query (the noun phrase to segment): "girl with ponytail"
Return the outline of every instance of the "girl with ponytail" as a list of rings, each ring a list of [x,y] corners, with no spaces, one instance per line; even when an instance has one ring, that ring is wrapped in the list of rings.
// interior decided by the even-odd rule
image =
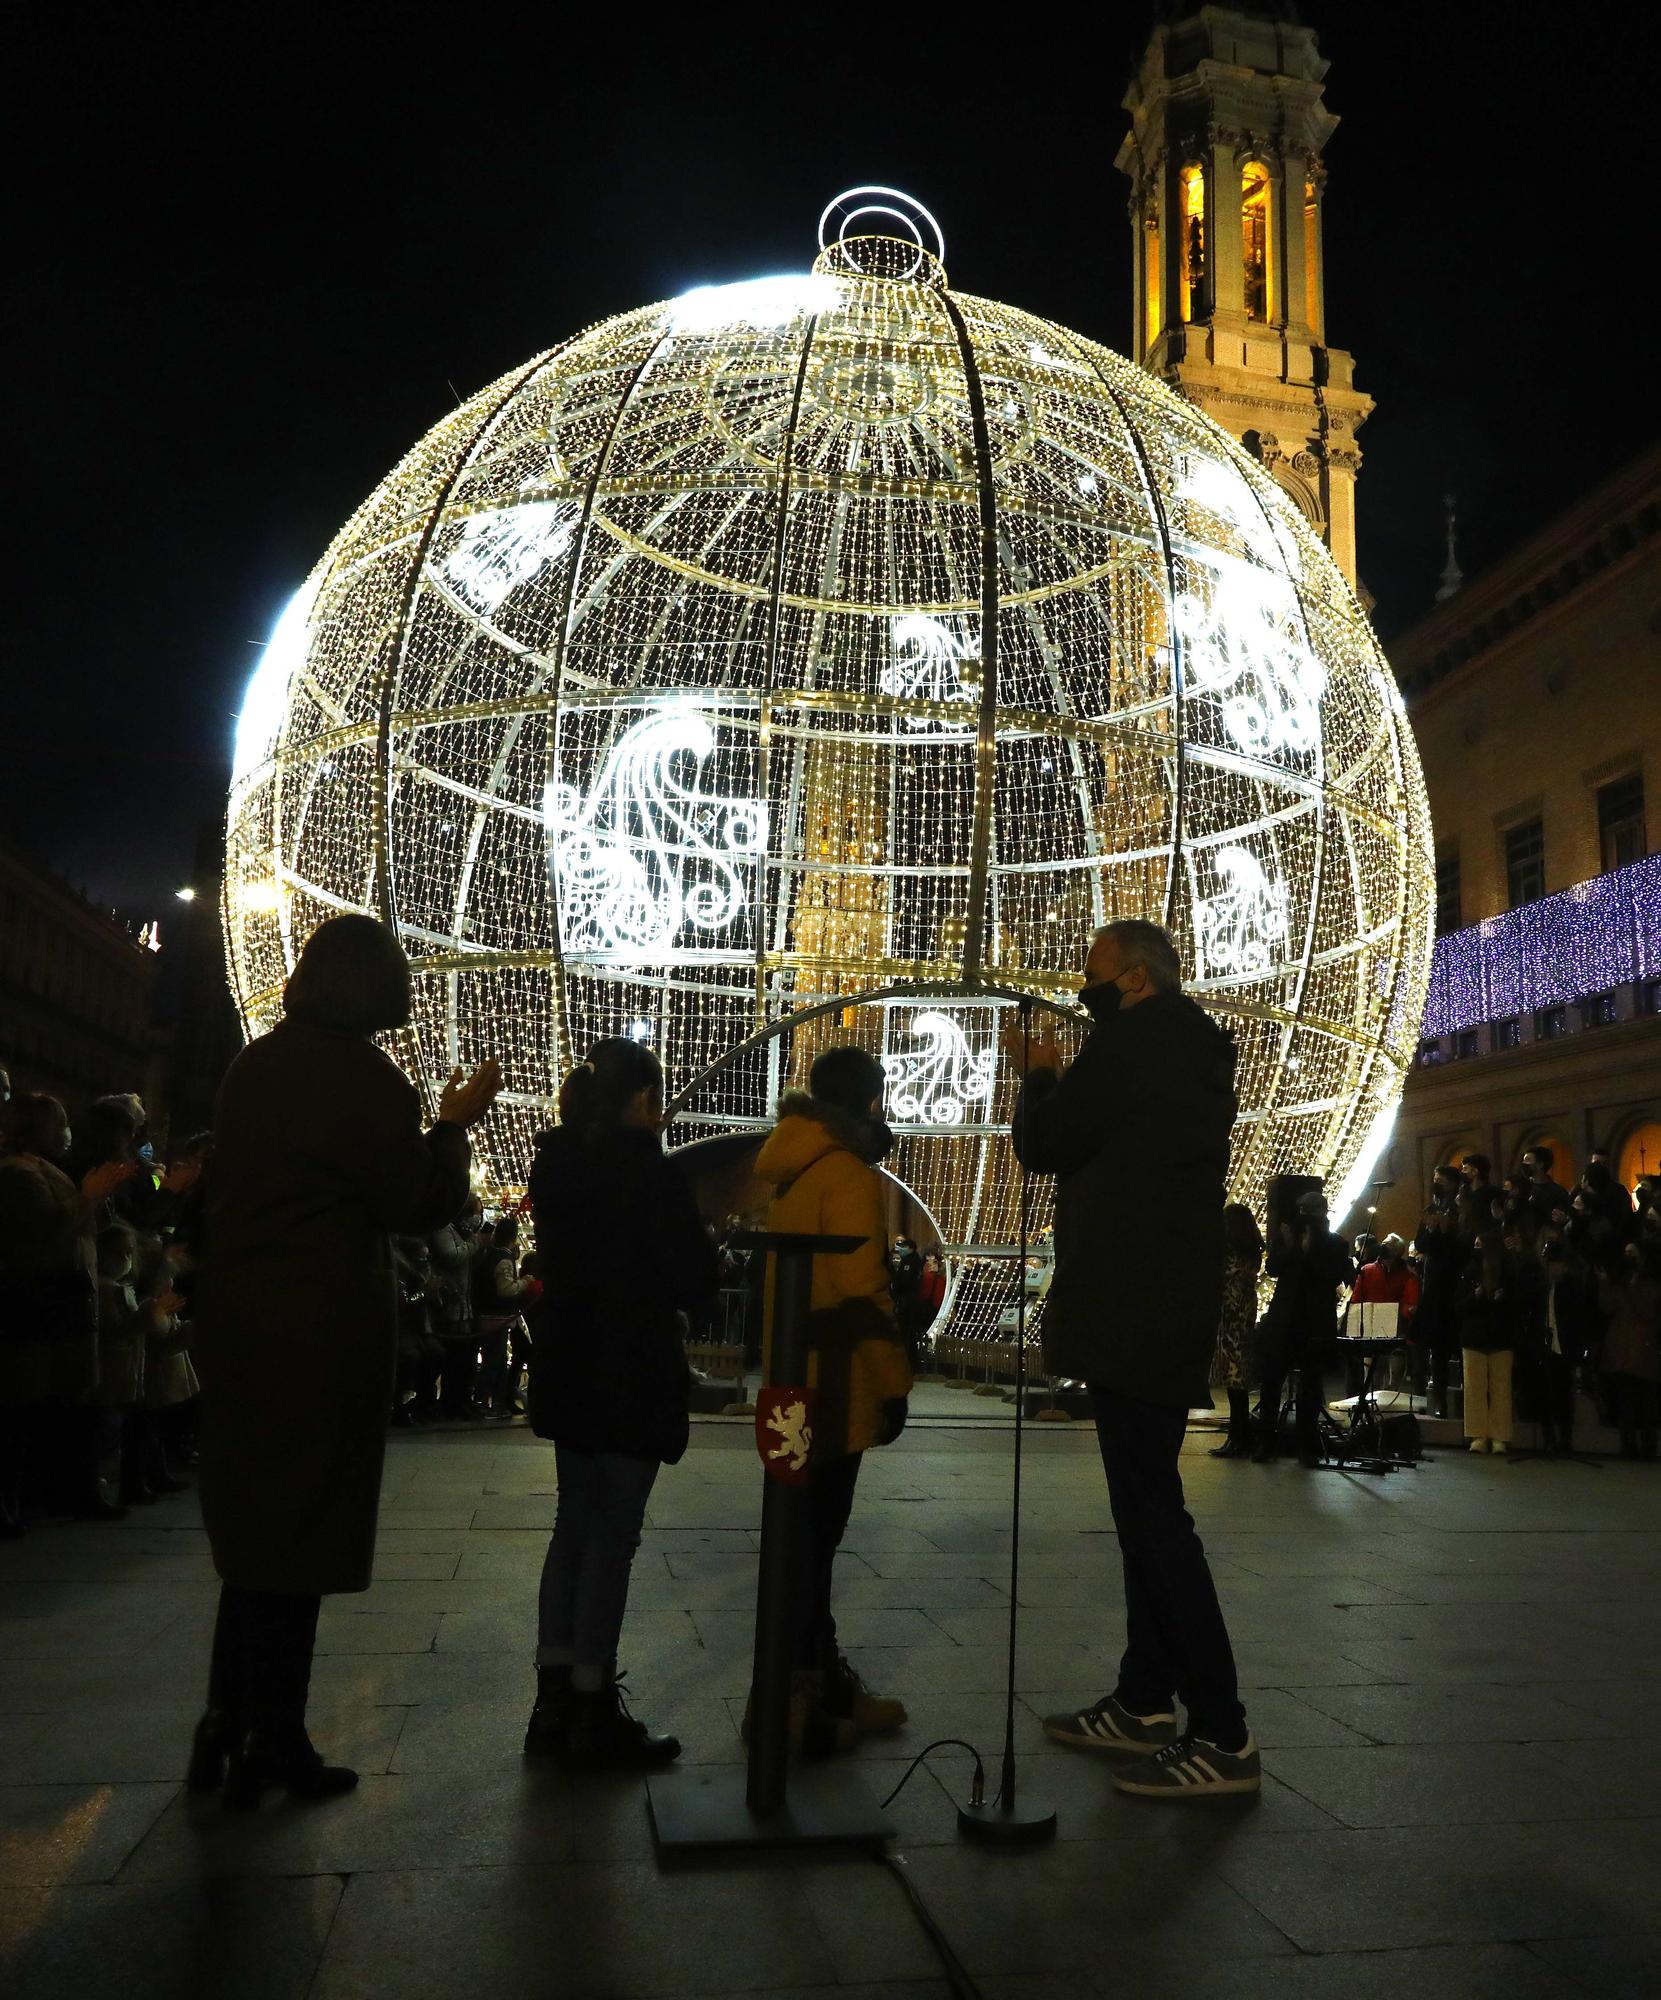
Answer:
[[[525,1740],[526,1755],[548,1754],[570,1770],[656,1769],[680,1754],[675,1738],[651,1733],[622,1705],[616,1659],[633,1559],[658,1466],[678,1462],[688,1443],[689,1378],[680,1315],[704,1304],[717,1289],[717,1259],[685,1180],[662,1152],[663,1074],[655,1053],[633,1040],[615,1036],[596,1043],[559,1091],[559,1125],[539,1135],[528,1187],[544,1287],[536,1318],[530,1380],[531,1428],[555,1444],[559,1504],[540,1587],[536,1701]]]

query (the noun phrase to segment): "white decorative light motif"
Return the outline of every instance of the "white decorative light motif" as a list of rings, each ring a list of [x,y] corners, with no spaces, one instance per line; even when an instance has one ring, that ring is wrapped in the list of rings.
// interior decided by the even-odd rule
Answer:
[[[1212,867],[1225,886],[1210,897],[1195,902],[1194,917],[1205,977],[1259,977],[1271,968],[1284,949],[1288,935],[1287,889],[1283,880],[1271,880],[1260,861],[1244,847],[1228,846],[1216,851]]]
[[[1291,581],[1215,551],[1202,559],[1213,574],[1208,589],[1179,594],[1173,608],[1174,625],[1185,642],[1190,688],[1217,699],[1226,730],[1237,748],[1252,756],[1309,755],[1320,742],[1320,706],[1327,684],[1326,672],[1293,628],[1300,613]]]
[[[557,559],[571,544],[580,510],[568,503],[543,501],[512,504],[472,518],[443,566],[450,579],[481,612],[493,613],[516,587],[536,576],[548,563]]]
[[[922,1049],[884,1054],[881,1060],[889,1085],[887,1104],[891,1120],[898,1125],[961,1125],[985,1109],[994,1081],[997,1056],[995,1045],[975,1050],[958,1019],[937,1009],[917,1013],[909,1024],[911,1035],[924,1041]]]
[[[706,717],[694,707],[677,704],[633,724],[612,746],[593,789],[584,797],[569,783],[550,781],[543,799],[566,958],[662,960],[681,947],[687,931],[702,939],[704,950],[741,945],[751,869],[765,842],[766,810],[756,801],[701,791],[698,782],[716,749],[716,735]]]
[[[969,703],[974,693],[960,672],[960,664],[973,658],[973,645],[938,619],[924,614],[905,614],[891,620],[892,655],[879,674],[879,688],[885,694],[910,700],[940,703]],[[956,726],[925,715],[907,713],[902,718],[904,728],[917,731]]]

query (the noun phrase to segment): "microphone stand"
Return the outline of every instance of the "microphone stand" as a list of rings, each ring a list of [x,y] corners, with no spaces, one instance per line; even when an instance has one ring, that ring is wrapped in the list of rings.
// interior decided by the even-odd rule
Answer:
[[[1005,1719],[1005,1732],[999,1790],[992,1802],[960,1806],[957,1818],[961,1832],[983,1845],[1007,1847],[1039,1844],[1056,1836],[1057,1812],[1045,1803],[1018,1800],[1014,1742],[1022,1456],[1026,1387],[1026,1313],[1030,1175],[1023,1161],[1018,1184],[1019,1240],[1015,1422]],[[1030,1066],[1032,998],[1024,996],[1017,1002],[1022,1035],[1022,1097],[1017,1106],[1024,1134],[1025,1112],[1024,1094]]]

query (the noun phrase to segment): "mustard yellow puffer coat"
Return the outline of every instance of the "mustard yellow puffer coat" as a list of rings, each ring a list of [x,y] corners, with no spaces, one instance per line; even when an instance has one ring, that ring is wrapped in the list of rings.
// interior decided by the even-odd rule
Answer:
[[[861,1236],[865,1243],[852,1253],[815,1259],[811,1301],[813,1343],[809,1384],[818,1391],[813,1450],[819,1459],[844,1455],[892,1441],[902,1425],[913,1376],[906,1345],[897,1325],[889,1285],[887,1220],[881,1179],[860,1150],[871,1128],[860,1121],[844,1118],[801,1092],[790,1092],[780,1101],[779,1122],[757,1155],[756,1172],[776,1189],[766,1218],[769,1230]],[[770,1356],[772,1272],[768,1284],[766,1364]]]

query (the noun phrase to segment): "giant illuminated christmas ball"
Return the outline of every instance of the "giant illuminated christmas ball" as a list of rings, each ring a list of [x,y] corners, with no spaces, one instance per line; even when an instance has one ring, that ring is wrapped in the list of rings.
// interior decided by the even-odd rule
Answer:
[[[1016,309],[949,290],[932,219],[888,190],[861,190],[828,209],[812,273],[707,288],[606,321],[508,374],[438,423],[356,511],[282,617],[256,671],[238,724],[224,900],[232,981],[250,1034],[276,1019],[283,981],[309,931],[337,911],[369,911],[395,925],[417,969],[415,1023],[391,1046],[429,1100],[452,1065],[498,1056],[508,1083],[480,1147],[492,1183],[518,1185],[563,1071],[601,1034],[649,1038],[666,1064],[681,1139],[765,1124],[776,1095],[828,1041],[859,1039],[884,1057],[900,1144],[888,1163],[951,1244],[957,1326],[991,1328],[1011,1296],[1015,1180],[1003,1131],[1012,1095],[993,1043],[1015,993],[1068,1003],[1094,925],[1144,915],[1173,928],[1197,997],[1236,1033],[1240,1058],[1233,1186],[1255,1206],[1278,1169],[1324,1173],[1339,1205],[1366,1183],[1416,1044],[1432,935],[1432,861],[1422,776],[1397,691],[1361,608],[1308,523],[1277,483],[1201,413],[1114,353]]]

